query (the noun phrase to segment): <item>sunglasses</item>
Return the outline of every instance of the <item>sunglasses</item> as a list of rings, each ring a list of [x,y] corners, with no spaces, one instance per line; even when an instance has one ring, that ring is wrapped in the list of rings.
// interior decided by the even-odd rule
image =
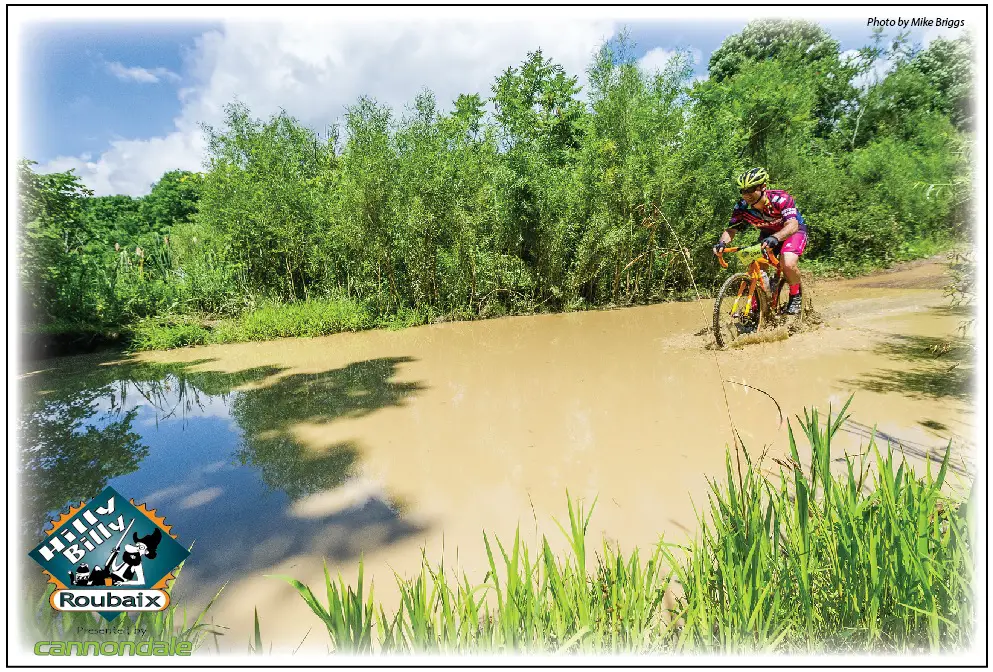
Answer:
[[[741,189],[740,192],[742,195],[746,194],[751,193],[759,189],[760,189],[761,185],[755,185],[757,186],[751,188]]]

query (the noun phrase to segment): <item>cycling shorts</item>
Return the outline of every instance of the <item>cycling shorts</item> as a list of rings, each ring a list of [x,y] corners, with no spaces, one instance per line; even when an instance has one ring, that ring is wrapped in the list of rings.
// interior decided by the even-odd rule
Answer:
[[[800,256],[803,254],[808,241],[808,235],[806,230],[800,229],[785,240],[781,242],[775,251],[778,256],[785,252],[790,252]],[[762,232],[760,235],[760,240],[764,239],[770,233]]]

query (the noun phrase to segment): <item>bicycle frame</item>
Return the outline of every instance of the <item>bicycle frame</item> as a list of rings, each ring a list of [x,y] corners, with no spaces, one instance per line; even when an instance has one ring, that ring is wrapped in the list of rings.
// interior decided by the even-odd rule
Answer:
[[[778,283],[781,279],[782,269],[779,261],[771,249],[763,249],[763,257],[758,257],[747,266],[746,272],[749,277],[747,300],[743,313],[746,317],[751,311],[754,297],[756,293],[756,288],[762,279],[762,273],[765,267],[771,267],[776,269],[774,280]],[[744,248],[739,246],[725,248],[717,254],[718,261],[722,268],[727,268],[728,264],[723,258],[723,254],[736,252]],[[744,284],[740,287],[732,307],[732,313],[737,311],[744,292]]]

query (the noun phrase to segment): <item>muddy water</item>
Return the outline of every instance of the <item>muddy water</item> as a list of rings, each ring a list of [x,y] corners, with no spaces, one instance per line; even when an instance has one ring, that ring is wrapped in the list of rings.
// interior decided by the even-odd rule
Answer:
[[[424,546],[430,559],[461,567],[475,583],[482,581],[486,564],[482,531],[511,540],[517,527],[532,546],[543,532],[561,549],[561,536],[551,517],[566,517],[566,491],[589,504],[598,497],[589,537],[647,548],[663,534],[678,542],[695,528],[693,504],[706,502],[706,477],[721,477],[733,420],[750,452],[784,456],[788,450],[786,423],[806,407],[840,406],[852,392],[856,395],[836,450],[858,451],[874,427],[920,464],[952,441],[960,483],[971,469],[973,409],[967,352],[962,346],[936,356],[929,348],[952,337],[963,317],[944,307],[942,267],[927,264],[869,279],[818,283],[814,303],[825,319],[823,328],[725,353],[707,348],[711,302],[668,304],[617,310],[433,325],[396,332],[381,331],[153,353],[121,363],[95,357],[52,360],[22,378],[26,406],[35,410],[24,447],[39,454],[57,453],[47,468],[24,472],[29,509],[48,512],[106,483],[163,511],[183,542],[197,541],[175,596],[195,607],[229,582],[214,609],[214,620],[232,629],[225,639],[233,652],[243,653],[257,606],[266,640],[291,650],[312,625],[305,648],[326,649],[326,634],[287,584],[263,574],[285,574],[319,585],[323,562],[353,581],[360,556],[386,605],[396,605],[392,574],[414,575]],[[86,426],[95,428],[86,442],[77,438]]]

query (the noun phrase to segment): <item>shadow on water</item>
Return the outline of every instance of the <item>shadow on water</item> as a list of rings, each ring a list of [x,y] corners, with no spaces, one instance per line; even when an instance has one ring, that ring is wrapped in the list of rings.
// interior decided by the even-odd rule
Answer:
[[[878,369],[856,379],[843,382],[874,392],[883,393],[896,393],[919,398],[951,398],[965,400],[970,397],[973,382],[972,349],[968,340],[955,337],[948,339],[918,336],[894,335],[877,347],[876,352],[896,360],[913,362],[915,366],[910,369]]]
[[[357,454],[355,446],[348,441],[317,450],[307,449],[294,439],[291,429],[298,423],[328,424],[341,417],[361,417],[383,408],[401,405],[406,397],[423,389],[419,383],[390,382],[398,365],[413,360],[405,358],[384,358],[354,363],[332,371],[315,374],[295,374],[281,378],[269,385],[240,394],[232,405],[231,413],[244,433],[244,443],[236,454],[241,463],[258,468],[265,483],[271,488],[284,491],[290,498],[295,499],[340,485],[352,473]]]
[[[885,455],[885,446],[889,445],[895,450],[900,450],[905,456],[918,458],[923,461],[929,461],[934,467],[940,467],[945,455],[948,445],[937,448],[891,435],[876,428],[855,421],[849,418],[842,424],[841,431],[866,439],[866,446],[869,439],[875,437],[878,446],[881,454]],[[960,455],[954,446],[952,446],[948,462],[948,469],[952,472],[963,476],[974,475],[976,469],[967,456]],[[836,458],[835,462],[845,462],[845,456]]]
[[[960,304],[956,305],[944,305],[934,306],[930,308],[930,312],[936,315],[950,317],[970,318],[975,316],[977,312],[973,306],[966,304]]]
[[[25,547],[31,548],[42,533],[42,524],[70,504],[96,496],[107,484],[165,513],[185,544],[196,539],[196,550],[184,570],[186,587],[215,589],[219,584],[264,569],[298,553],[313,553],[340,561],[423,530],[403,519],[400,506],[383,492],[341,498],[338,504],[305,516],[293,513],[295,501],[337,490],[356,473],[362,446],[350,441],[314,448],[297,440],[292,430],[300,423],[325,425],[341,418],[357,418],[396,405],[425,388],[421,383],[394,381],[398,366],[414,360],[405,357],[373,359],[318,373],[282,375],[283,368],[264,366],[231,373],[202,370],[211,360],[166,364],[107,357],[80,362],[55,362],[53,368],[23,377],[19,435]]]

